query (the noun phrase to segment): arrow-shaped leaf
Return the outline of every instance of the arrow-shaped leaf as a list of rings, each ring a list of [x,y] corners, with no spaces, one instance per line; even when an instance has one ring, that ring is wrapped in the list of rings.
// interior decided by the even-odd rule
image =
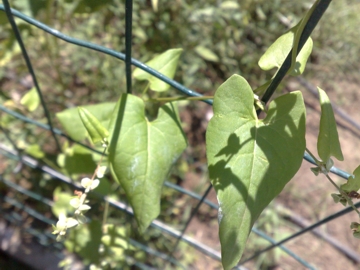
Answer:
[[[110,167],[113,175],[124,189],[134,212],[139,228],[140,232],[144,232],[149,225],[158,215],[160,211],[160,196],[163,183],[172,165],[176,160],[185,148],[187,144],[178,116],[177,108],[174,103],[169,103],[161,107],[156,120],[149,122],[145,116],[143,100],[133,95],[123,94],[118,102],[110,123],[110,133],[113,137],[110,141],[109,155]]]
[[[293,47],[294,40],[295,34],[299,25],[298,24],[287,32],[281,36],[268,48],[264,54],[260,59],[258,63],[261,69],[265,70],[269,70],[273,68],[280,68],[286,58]],[[296,63],[292,66],[294,67],[287,72],[294,76],[302,74],[305,68],[306,63],[311,53],[313,44],[311,37],[306,42],[296,58]]]
[[[319,132],[317,146],[319,156],[323,162],[327,162],[330,157],[332,156],[336,158],[341,161],[344,159],[342,153],[338,135],[336,122],[330,100],[324,90],[318,88],[320,102],[321,108],[321,114]]]
[[[206,140],[210,179],[216,191],[219,204],[219,234],[222,248],[222,261],[224,269],[231,269],[241,258],[247,238],[255,221],[263,210],[281,191],[286,184],[299,169],[305,149],[305,108],[301,92],[295,92],[279,97],[270,103],[267,116],[264,120],[258,120],[254,106],[254,95],[248,83],[240,76],[234,75],[221,85],[214,95],[214,116],[211,120],[207,129]]]

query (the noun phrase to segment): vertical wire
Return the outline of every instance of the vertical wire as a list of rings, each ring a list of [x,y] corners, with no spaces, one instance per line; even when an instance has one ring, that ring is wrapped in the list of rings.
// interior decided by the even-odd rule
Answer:
[[[126,0],[125,7],[125,61],[126,75],[126,79],[127,93],[130,94],[132,93],[132,88],[131,69],[131,62],[132,54],[131,56],[132,42],[132,17],[133,1],[131,0]]]
[[[176,250],[190,223],[197,213],[201,205],[204,201],[207,196],[211,190],[212,186],[212,184],[210,184],[200,200],[193,211],[192,211],[191,215],[187,221],[181,233],[177,238],[177,240],[170,254],[168,255],[172,256]]]
[[[28,69],[30,73],[41,102],[42,106],[50,128],[51,133],[55,141],[57,147],[60,152],[61,148],[58,140],[53,129],[51,118],[41,91],[33,68],[25,47],[21,37],[20,32],[18,29],[14,20],[8,0],[3,0],[4,8],[8,19],[11,25],[13,31],[21,49],[24,58]]]
[[[6,138],[10,143],[16,151],[18,158],[19,163],[13,171],[14,173],[18,173],[21,169],[23,164],[22,161],[22,154],[21,156],[22,151],[17,147],[16,143],[12,139],[8,133],[8,131],[4,129],[0,122],[0,131],[4,134]]]

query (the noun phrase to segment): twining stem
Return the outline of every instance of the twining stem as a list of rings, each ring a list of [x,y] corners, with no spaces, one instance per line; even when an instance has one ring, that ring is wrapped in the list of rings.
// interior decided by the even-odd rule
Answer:
[[[178,97],[166,97],[160,98],[148,99],[144,101],[147,102],[169,102],[181,100],[203,100],[212,99],[215,97],[211,96],[203,96],[195,97],[182,96]]]
[[[319,164],[320,161],[314,156],[310,150],[306,147],[306,152],[313,158],[317,165],[318,164]]]
[[[330,175],[326,175],[327,179],[336,187],[339,192],[347,201],[348,205],[352,207],[360,217],[360,213],[359,211],[354,205],[351,198],[345,193],[347,192],[342,191],[340,187],[338,187],[334,181],[328,176]]]
[[[143,96],[147,91],[149,89],[150,83],[148,83],[142,93]]]
[[[340,187],[332,180],[328,174],[325,174],[326,177],[330,182],[338,191],[346,200],[349,206],[351,206],[354,210],[360,217],[360,212],[354,205],[352,200],[348,195],[346,192],[342,191]],[[308,153],[315,161],[318,165],[320,168],[320,161],[312,154],[310,150],[306,148],[306,150]]]
[[[105,207],[102,221],[102,226],[103,230],[104,230],[107,220],[109,207],[109,203],[106,199],[105,203]],[[104,231],[103,232],[104,234]]]

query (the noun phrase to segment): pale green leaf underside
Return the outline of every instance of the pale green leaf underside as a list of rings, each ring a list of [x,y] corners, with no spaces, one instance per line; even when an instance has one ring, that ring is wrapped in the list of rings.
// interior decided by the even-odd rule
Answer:
[[[291,50],[293,46],[294,38],[298,25],[297,25],[281,36],[268,48],[264,54],[260,59],[258,63],[261,69],[265,70],[269,70],[273,68],[280,68],[283,63]],[[313,45],[312,39],[310,37],[306,42],[296,58],[296,62],[293,66],[288,72],[288,74],[295,76],[302,74],[305,68],[307,60],[311,53]]]
[[[219,233],[222,249],[222,261],[225,269],[231,269],[240,259],[243,252],[247,238],[255,221],[263,210],[281,191],[285,185],[293,176],[300,166],[305,149],[305,109],[301,93],[295,92],[282,96],[270,103],[267,117],[263,120],[258,120],[254,106],[254,98],[252,90],[246,80],[240,76],[234,75],[221,85],[214,95],[214,115],[209,124],[206,136],[206,142],[210,179],[216,191],[219,204],[219,220],[220,226]]]
[[[173,80],[175,73],[179,58],[182,52],[182,49],[171,49],[157,56],[145,64],[147,65]],[[133,73],[135,79],[140,80],[148,80],[150,85],[149,84],[150,89],[155,91],[159,91],[159,92],[168,90],[170,87],[170,85],[157,78],[153,76],[149,73],[142,70],[138,68],[136,68]]]
[[[360,187],[360,166],[358,166],[354,171],[353,173],[354,177],[349,177],[348,182],[342,185],[341,184],[341,189],[344,191],[348,192],[355,191],[355,192],[359,191]]]
[[[139,226],[140,232],[144,232],[149,225],[158,215],[160,211],[160,196],[163,183],[172,165],[187,146],[186,138],[182,130],[178,115],[176,103],[169,103],[161,107],[157,119],[151,122],[146,119],[144,112],[144,104],[141,99],[133,95],[123,94],[118,102],[111,121],[109,130],[112,135],[110,142],[109,154],[110,167],[113,175],[125,190],[128,199],[134,211],[135,217]]]
[[[322,89],[318,88],[320,102],[321,108],[321,114],[319,132],[317,146],[319,156],[325,163],[332,156],[336,158],[341,161],[343,160],[343,156],[339,140],[336,123],[331,103],[326,93]]]
[[[78,108],[70,108],[72,109],[67,109],[63,111],[56,114],[56,116],[67,133],[71,138],[79,141],[84,140],[87,136],[87,131],[84,126],[82,122],[78,113]],[[95,116],[104,127],[107,128],[109,124],[111,115],[112,115],[115,105],[115,103],[101,103],[101,104],[81,106],[86,109],[94,116]]]

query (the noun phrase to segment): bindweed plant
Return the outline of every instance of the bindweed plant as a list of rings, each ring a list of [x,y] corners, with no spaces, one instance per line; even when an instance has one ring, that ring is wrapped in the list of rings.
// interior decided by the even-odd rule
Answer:
[[[317,0],[298,24],[276,40],[259,60],[259,66],[264,70],[277,69],[272,78],[257,89],[252,89],[246,79],[239,75],[233,75],[218,88],[213,97],[163,97],[170,87],[167,83],[140,69],[135,69],[133,75],[134,79],[148,82],[145,88],[138,92],[139,96],[128,93],[122,94],[116,103],[104,103],[65,110],[56,115],[67,132],[73,139],[82,140],[89,138],[94,145],[100,143],[105,148],[102,157],[106,155],[106,161],[112,176],[122,187],[133,210],[139,232],[144,233],[160,212],[161,189],[171,167],[187,146],[187,142],[178,113],[178,99],[213,101],[214,115],[209,123],[206,134],[206,149],[209,177],[216,192],[219,205],[218,217],[223,269],[230,269],[236,265],[241,258],[251,229],[262,212],[299,170],[305,151],[315,160],[316,167],[311,170],[317,175],[323,174],[336,188],[339,193],[331,195],[336,202],[351,206],[359,214],[352,200],[359,197],[360,181],[359,166],[346,183],[338,187],[329,175],[333,162],[332,158],[343,160],[334,116],[330,101],[325,91],[319,88],[321,111],[317,148],[319,159],[307,149],[305,137],[306,129],[306,111],[302,94],[299,90],[278,97],[266,104],[285,75],[297,76],[303,73],[313,45],[309,35],[330,2]],[[95,178],[103,162],[101,158],[92,178],[84,178],[81,183],[85,190],[69,201],[75,210],[72,217],[60,216],[54,230],[60,241],[66,234],[67,230],[86,222],[84,212],[91,210],[86,199],[89,192],[97,187],[101,181]],[[155,57],[145,64],[173,79],[182,49],[171,49]],[[360,224],[354,221],[350,226],[356,238],[360,236]],[[260,118],[263,113],[266,117]]]

